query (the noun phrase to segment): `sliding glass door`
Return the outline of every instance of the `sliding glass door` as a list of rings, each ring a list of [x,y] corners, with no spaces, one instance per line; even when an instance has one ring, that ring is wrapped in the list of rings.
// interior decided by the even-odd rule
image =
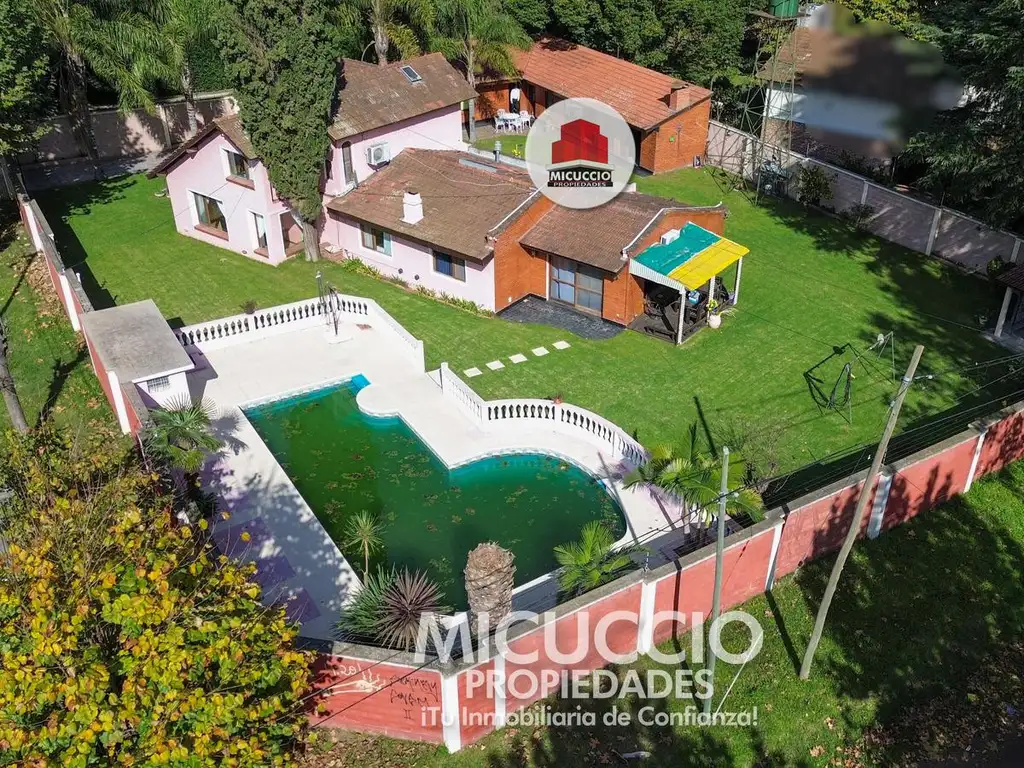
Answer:
[[[572,305],[584,311],[600,314],[602,309],[603,285],[603,275],[599,270],[564,258],[553,256],[550,259],[550,274],[549,297]]]

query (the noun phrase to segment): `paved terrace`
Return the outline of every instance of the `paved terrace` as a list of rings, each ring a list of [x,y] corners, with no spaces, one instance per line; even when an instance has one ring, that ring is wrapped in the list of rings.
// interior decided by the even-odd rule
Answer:
[[[212,535],[226,553],[257,562],[257,575],[270,600],[287,601],[289,615],[302,623],[302,635],[328,640],[341,607],[360,584],[356,574],[241,411],[243,406],[315,388],[362,374],[372,383],[356,396],[360,409],[371,415],[401,417],[446,465],[452,467],[491,455],[519,452],[544,452],[577,464],[603,479],[624,512],[629,530],[623,542],[672,526],[683,532],[680,510],[642,489],[625,489],[620,479],[629,468],[613,456],[610,449],[585,434],[570,435],[534,421],[509,421],[480,425],[457,404],[451,395],[443,395],[436,378],[423,372],[422,363],[401,337],[368,317],[342,324],[351,340],[331,344],[320,325],[204,350],[197,372],[189,374],[192,395],[211,399],[220,411],[214,427],[226,446],[206,468],[205,479],[230,509],[230,519],[217,521]],[[529,589],[529,603],[536,603],[539,593],[553,598],[557,587],[552,580]],[[515,596],[525,604],[525,594],[520,588]]]

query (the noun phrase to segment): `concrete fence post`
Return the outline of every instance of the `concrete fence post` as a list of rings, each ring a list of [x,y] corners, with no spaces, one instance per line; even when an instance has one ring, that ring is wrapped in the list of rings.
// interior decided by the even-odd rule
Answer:
[[[71,287],[67,277],[63,274],[59,274],[60,287],[64,302],[65,307],[71,324],[74,331],[78,332],[82,329],[76,309]]]
[[[450,753],[458,752],[462,748],[461,733],[461,721],[460,704],[457,674],[446,670],[441,670],[441,707],[443,743]]]
[[[1016,264],[1018,257],[1021,247],[1022,242],[1020,238],[1015,238],[1014,245],[1010,257],[1010,262]]]
[[[654,644],[654,623],[656,590],[657,582],[645,580],[642,585],[639,608],[637,635],[637,653],[644,656],[650,652]]]
[[[894,475],[891,470],[883,469],[878,478],[871,509],[867,532],[867,538],[876,539],[880,533],[892,485]],[[867,478],[862,492],[869,492],[868,484],[872,478]]]
[[[768,592],[772,590],[775,582],[778,556],[781,540],[784,522],[781,518],[773,528],[773,539],[768,561],[765,583],[765,591]]]
[[[863,183],[860,201],[860,205],[865,205],[869,193],[870,185],[866,179],[865,179]]]
[[[932,255],[935,240],[937,235],[942,213],[942,208],[938,207],[935,211],[932,222],[926,247],[925,252],[926,255]]]
[[[123,394],[117,374],[113,371],[108,371],[108,382],[111,389],[111,396],[120,427],[124,434],[129,434],[131,430]]]
[[[967,493],[971,488],[976,475],[978,465],[986,436],[989,429],[989,425],[979,426],[979,435],[974,450],[971,463],[963,492]]]

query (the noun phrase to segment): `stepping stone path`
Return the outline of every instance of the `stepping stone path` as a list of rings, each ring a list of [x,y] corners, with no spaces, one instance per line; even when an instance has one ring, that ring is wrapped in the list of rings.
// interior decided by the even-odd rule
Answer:
[[[531,350],[532,354],[539,357],[549,354],[549,351],[544,347],[539,347]]]
[[[486,367],[492,370],[497,370],[502,369],[505,367],[503,363],[498,360],[487,362]]]
[[[508,359],[512,364],[519,364],[529,361],[527,355],[522,353],[516,353],[509,356]],[[474,378],[485,373],[478,367],[471,367],[463,371],[464,376],[468,378]],[[494,360],[485,364],[485,366],[488,370],[495,371],[503,369],[506,365],[499,360]],[[549,348],[542,346],[530,350],[533,356],[538,358],[550,354]],[[559,340],[552,343],[552,347],[556,350],[562,350],[570,348],[570,343],[563,340]]]
[[[563,340],[555,341],[552,346],[556,349],[561,350],[566,349],[570,347],[569,343]]]
[[[517,364],[522,363],[528,361],[525,355],[518,353],[513,355],[508,358],[513,364]]]
[[[482,371],[477,367],[473,367],[464,371],[464,375],[468,378],[471,378],[482,375]]]

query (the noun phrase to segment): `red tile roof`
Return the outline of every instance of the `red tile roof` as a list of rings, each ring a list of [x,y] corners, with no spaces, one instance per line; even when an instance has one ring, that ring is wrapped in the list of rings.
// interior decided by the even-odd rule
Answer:
[[[245,158],[252,160],[258,158],[237,114],[233,114],[215,118],[202,127],[193,137],[184,142],[167,156],[146,175],[151,178],[167,172],[193,148],[198,146],[208,137],[214,133],[219,132],[226,136]]]
[[[545,37],[536,41],[529,50],[512,49],[513,59],[524,80],[568,98],[595,98],[615,108],[631,126],[643,130],[652,128],[678,113],[710,97],[711,91],[690,83],[683,83],[677,109],[671,109],[667,101],[673,85],[681,82],[672,77],[592,49],[555,38]]]

